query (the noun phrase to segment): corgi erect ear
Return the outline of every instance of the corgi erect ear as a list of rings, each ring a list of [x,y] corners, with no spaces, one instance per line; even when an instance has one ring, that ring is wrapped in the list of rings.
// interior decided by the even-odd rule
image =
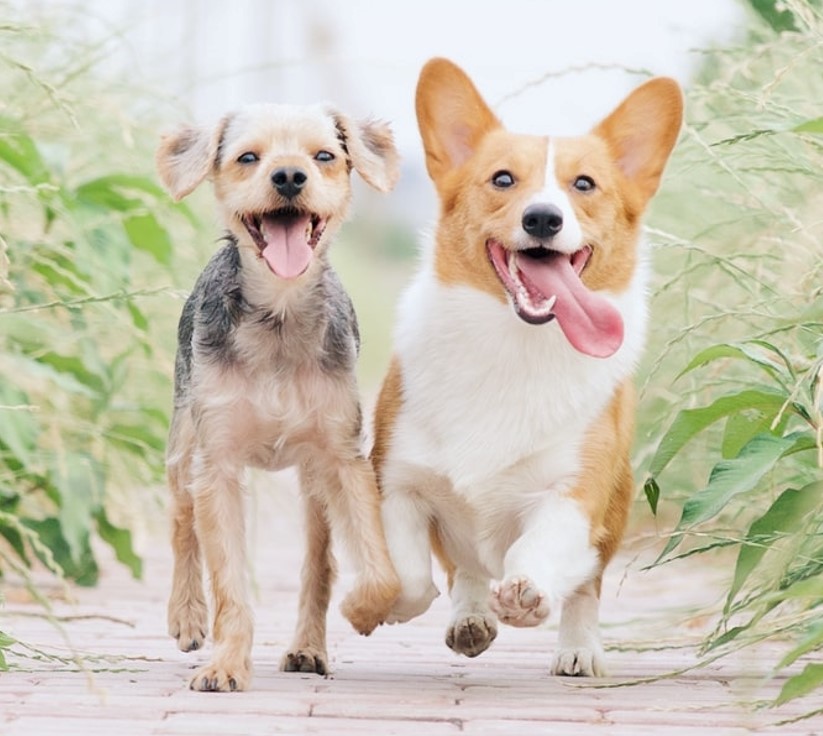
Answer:
[[[328,110],[334,119],[340,140],[349,157],[353,167],[367,183],[380,192],[388,192],[393,189],[399,177],[399,158],[391,129],[387,123],[372,120],[354,121],[334,110]]]
[[[229,117],[225,117],[217,126],[210,128],[183,125],[173,132],[163,136],[155,156],[157,168],[161,180],[176,202],[192,192],[212,171],[217,162],[219,148]]]
[[[674,79],[659,77],[650,80],[634,90],[612,113],[594,128],[593,133],[605,140],[621,171],[636,187],[645,204],[656,192],[666,163],[678,137],[683,118],[683,100],[679,85]]]
[[[500,122],[487,105],[465,72],[447,59],[435,58],[427,62],[421,71],[416,94],[416,108],[418,123],[423,141],[429,175],[436,182],[447,173],[463,164],[472,154],[483,137],[489,132],[501,126]]]

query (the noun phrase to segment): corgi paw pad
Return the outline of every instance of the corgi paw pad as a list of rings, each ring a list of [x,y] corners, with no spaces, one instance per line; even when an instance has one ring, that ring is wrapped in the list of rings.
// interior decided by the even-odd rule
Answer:
[[[536,626],[546,620],[550,612],[549,600],[545,593],[539,589],[535,585],[529,578],[522,576],[508,577],[501,583],[492,589],[490,601],[490,607],[497,615],[500,621],[509,625],[520,627]]]

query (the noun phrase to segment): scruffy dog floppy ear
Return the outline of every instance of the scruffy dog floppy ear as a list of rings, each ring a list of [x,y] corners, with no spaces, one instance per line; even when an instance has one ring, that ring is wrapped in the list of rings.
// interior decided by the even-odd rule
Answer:
[[[163,136],[155,157],[160,179],[177,202],[192,192],[211,173],[217,162],[218,149],[229,118],[225,118],[213,127],[199,127],[184,125],[169,134]]]
[[[340,140],[347,152],[352,166],[369,185],[381,192],[388,192],[393,188],[399,177],[399,155],[395,146],[392,131],[387,123],[371,120],[355,121],[335,110],[329,110],[335,121]]]

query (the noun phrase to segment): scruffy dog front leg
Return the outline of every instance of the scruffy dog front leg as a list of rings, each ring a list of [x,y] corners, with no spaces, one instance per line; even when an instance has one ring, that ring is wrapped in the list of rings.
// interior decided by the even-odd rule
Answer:
[[[243,494],[240,480],[241,468],[229,470],[224,466],[212,466],[207,460],[196,464],[192,486],[195,522],[198,536],[201,541],[211,580],[214,606],[214,622],[213,627],[214,649],[211,662],[196,672],[190,683],[191,689],[206,691],[230,691],[246,689],[252,679],[251,652],[253,633],[253,622],[247,594],[244,511]]]
[[[346,597],[341,606],[342,613],[359,633],[368,635],[379,625],[386,621],[393,604],[400,593],[400,583],[389,554],[381,518],[379,493],[371,463],[361,455],[353,454],[345,459],[335,458],[330,465],[331,481],[339,487],[328,495],[329,509],[343,533],[357,565],[358,575],[356,586]]]
[[[331,533],[324,505],[314,486],[317,481],[310,468],[303,466],[300,470],[305,512],[306,538],[306,549],[301,578],[298,621],[291,647],[284,656],[281,665],[282,671],[293,672],[314,673],[324,675],[328,673],[328,658],[326,646],[326,620],[332,585],[336,574],[335,563],[331,549]]]
[[[203,582],[203,569],[200,546],[195,527],[193,500],[189,492],[193,435],[185,419],[176,410],[173,418],[167,474],[171,495],[172,552],[174,560],[172,590],[168,606],[168,633],[177,640],[178,646],[184,652],[196,650],[203,646],[208,631],[208,611]]]

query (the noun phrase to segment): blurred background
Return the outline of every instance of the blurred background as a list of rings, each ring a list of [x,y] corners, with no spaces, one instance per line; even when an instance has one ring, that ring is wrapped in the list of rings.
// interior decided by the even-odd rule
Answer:
[[[165,0],[0,0],[0,532],[0,573],[27,578],[34,565],[87,585],[98,580],[101,548],[141,575],[140,549],[164,520],[163,457],[169,414],[176,324],[184,298],[221,236],[207,185],[176,206],[160,188],[152,163],[159,134],[182,120],[208,123],[235,106],[251,101],[332,102],[353,115],[391,120],[403,158],[402,178],[394,194],[379,197],[358,186],[351,219],[333,250],[333,259],[357,307],[364,341],[359,379],[370,407],[391,352],[394,305],[415,266],[418,237],[433,224],[437,208],[425,171],[414,118],[413,93],[419,68],[432,55],[447,56],[464,67],[509,128],[524,132],[572,134],[588,129],[637,84],[653,74],[674,75],[687,89],[687,124],[646,223],[655,274],[648,351],[637,375],[641,398],[635,457],[638,485],[633,537],[660,554],[659,565],[685,556],[729,567],[729,587],[709,647],[767,635],[770,611],[793,616],[787,629],[811,650],[823,644],[823,629],[812,628],[813,611],[823,598],[821,351],[821,175],[823,159],[823,21],[818,0],[590,0],[584,4],[552,0],[371,2],[364,0]]]

